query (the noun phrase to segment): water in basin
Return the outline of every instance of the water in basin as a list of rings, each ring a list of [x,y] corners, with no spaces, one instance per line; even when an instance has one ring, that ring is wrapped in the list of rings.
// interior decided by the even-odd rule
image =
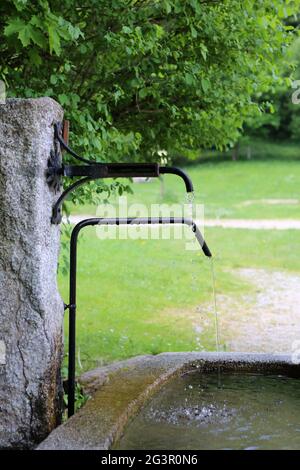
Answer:
[[[214,449],[300,449],[300,379],[281,376],[226,372],[222,374],[220,386],[218,386],[218,372],[202,373],[194,371],[175,379],[161,389],[133,420],[128,425],[123,436],[114,448],[122,450],[137,449],[193,450]]]

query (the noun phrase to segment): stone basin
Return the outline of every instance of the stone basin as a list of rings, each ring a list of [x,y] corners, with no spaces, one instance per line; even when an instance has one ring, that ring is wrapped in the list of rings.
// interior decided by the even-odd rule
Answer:
[[[293,363],[289,355],[283,355],[247,353],[195,353],[165,353],[154,356],[140,356],[103,367],[87,372],[79,378],[85,392],[91,396],[83,408],[65,423],[58,427],[38,446],[38,450],[56,449],[61,450],[109,450],[121,436],[128,421],[136,415],[153,394],[173,378],[196,368],[200,373],[217,370],[220,365],[223,371],[281,375],[300,379],[300,366]]]

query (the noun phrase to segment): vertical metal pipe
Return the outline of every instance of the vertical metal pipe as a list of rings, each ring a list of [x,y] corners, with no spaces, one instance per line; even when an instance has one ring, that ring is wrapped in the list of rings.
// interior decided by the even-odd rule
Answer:
[[[206,244],[200,231],[195,223],[189,219],[172,217],[170,218],[112,218],[104,219],[98,218],[86,219],[78,223],[73,229],[70,242],[70,270],[69,309],[69,350],[68,373],[68,416],[71,417],[75,411],[75,398],[76,358],[76,288],[77,282],[76,278],[77,264],[77,247],[78,235],[81,229],[87,226],[102,225],[157,224],[184,224],[191,226],[203,251],[206,256],[211,257],[211,252]]]
[[[75,346],[76,328],[76,307],[70,307],[69,312],[69,353],[68,376],[68,417],[70,417],[74,414],[75,410],[75,352],[76,344]]]
[[[69,343],[68,378],[68,417],[72,416],[75,411],[75,371],[76,349],[76,279],[77,257],[77,240],[79,231],[76,226],[72,233],[70,247],[70,276],[69,299]]]

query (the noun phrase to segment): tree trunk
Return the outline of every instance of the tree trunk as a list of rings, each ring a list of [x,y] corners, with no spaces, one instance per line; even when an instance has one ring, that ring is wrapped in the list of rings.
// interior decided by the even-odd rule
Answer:
[[[239,143],[237,142],[232,151],[232,160],[235,161],[238,159],[239,153]]]

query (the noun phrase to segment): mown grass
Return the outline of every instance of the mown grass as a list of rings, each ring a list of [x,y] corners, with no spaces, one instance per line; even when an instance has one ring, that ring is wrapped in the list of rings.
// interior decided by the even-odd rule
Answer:
[[[96,237],[95,229],[86,229],[79,243],[78,268],[78,362],[85,369],[104,363],[140,354],[156,354],[164,351],[215,350],[213,321],[212,285],[210,261],[199,251],[186,251],[184,240],[102,240]],[[200,165],[188,169],[195,184],[198,201],[205,202],[206,216],[213,217],[272,218],[299,218],[299,205],[264,205],[259,203],[248,206],[240,205],[243,201],[265,199],[299,199],[300,178],[299,163],[292,161],[247,161]],[[252,288],[233,274],[236,269],[243,267],[257,267],[300,272],[300,232],[295,230],[280,231],[249,230],[206,228],[205,235],[214,256],[218,294],[238,297]],[[162,199],[159,181],[135,185],[135,194],[129,197],[129,202],[184,202],[184,187],[176,177],[168,176],[165,180],[165,191]],[[68,279],[61,275],[59,281],[62,294],[66,302],[68,293]],[[93,213],[91,207],[81,208],[82,213]],[[204,311],[208,321],[202,325]],[[201,335],[195,326],[203,327]]]
[[[195,189],[195,201],[199,204],[204,204],[205,216],[209,218],[253,218],[257,219],[288,218],[299,218],[300,210],[300,161],[280,161],[276,160],[264,161],[249,161],[210,163],[200,164],[196,166],[190,166],[187,170],[193,181]],[[134,194],[128,196],[128,204],[139,203],[146,204],[148,208],[151,203],[183,203],[185,199],[185,191],[183,183],[178,177],[171,175],[165,175],[163,185],[158,179],[154,179],[148,183],[142,184],[133,184]],[[76,208],[76,212],[96,215],[96,207],[90,206],[81,206]]]

